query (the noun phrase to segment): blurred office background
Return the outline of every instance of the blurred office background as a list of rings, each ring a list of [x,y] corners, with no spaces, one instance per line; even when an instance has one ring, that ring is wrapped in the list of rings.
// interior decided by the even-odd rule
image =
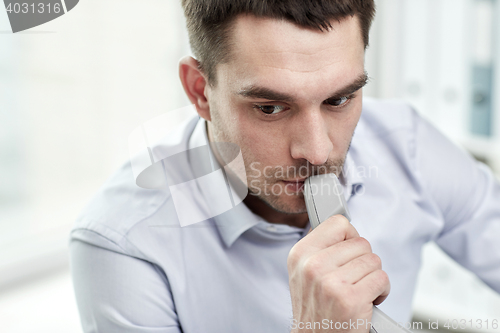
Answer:
[[[0,11],[0,331],[12,333],[30,332],[71,333],[81,331],[69,273],[67,248],[68,234],[75,217],[95,191],[128,157],[128,136],[135,127],[154,117],[189,104],[178,81],[177,61],[189,51],[181,8],[177,0],[153,1],[125,0],[82,0],[71,12],[51,22],[18,34],[11,34],[6,11]],[[500,24],[500,7],[495,0],[377,0],[378,11],[367,56],[367,69],[372,79],[364,92],[369,96],[405,99],[454,141],[500,174],[500,98],[500,72],[493,69],[500,63]],[[450,260],[431,243],[424,251],[423,268],[414,302],[414,319],[492,319],[500,313],[500,298],[477,279]]]

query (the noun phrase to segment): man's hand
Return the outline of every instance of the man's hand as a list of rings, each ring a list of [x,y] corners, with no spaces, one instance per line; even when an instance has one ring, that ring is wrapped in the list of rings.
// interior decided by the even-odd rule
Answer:
[[[371,247],[368,241],[360,236],[346,218],[340,215],[331,217],[322,223],[294,246],[290,251],[287,262],[294,321],[292,328],[292,333],[305,332],[366,332],[370,329],[365,324],[371,320],[373,304],[379,304],[388,296],[390,289],[389,277],[381,268],[381,260],[376,254],[372,253]],[[322,323],[313,330],[298,329],[316,323]],[[349,323],[360,323],[364,323],[354,329]],[[324,323],[328,323],[326,330]]]

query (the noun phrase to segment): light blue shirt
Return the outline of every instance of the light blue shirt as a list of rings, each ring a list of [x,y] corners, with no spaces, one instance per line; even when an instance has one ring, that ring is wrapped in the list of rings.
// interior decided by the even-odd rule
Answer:
[[[296,242],[306,235],[309,229],[269,223],[253,213],[242,203],[222,214],[202,222],[180,227],[170,191],[145,189],[137,187],[130,163],[126,163],[103,186],[78,218],[71,234],[71,265],[77,301],[84,332],[169,332],[200,333],[289,332],[292,316],[286,262],[289,251]],[[360,234],[370,242],[374,253],[379,255],[391,282],[391,293],[380,308],[396,321],[407,322],[411,316],[411,303],[420,264],[421,248],[427,241],[434,241],[455,260],[476,274],[493,289],[500,292],[500,185],[488,168],[451,143],[431,125],[405,104],[393,101],[378,101],[365,98],[362,114],[354,135],[344,168],[346,176],[343,184],[353,224]],[[185,150],[205,144],[207,139],[204,120],[196,117],[183,124],[162,149]],[[188,160],[185,165],[179,164],[179,173],[191,173]],[[184,193],[186,197],[203,198],[194,188],[192,193]]]

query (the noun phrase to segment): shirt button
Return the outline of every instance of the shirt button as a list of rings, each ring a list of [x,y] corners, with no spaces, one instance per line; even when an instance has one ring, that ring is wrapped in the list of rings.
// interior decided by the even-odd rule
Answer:
[[[267,225],[267,230],[271,232],[276,232],[277,230],[277,228],[273,225],[269,225],[268,227]]]

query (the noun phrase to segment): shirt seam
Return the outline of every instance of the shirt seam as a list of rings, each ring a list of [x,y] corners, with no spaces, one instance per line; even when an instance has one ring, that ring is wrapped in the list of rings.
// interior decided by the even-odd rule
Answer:
[[[141,223],[145,222],[146,220],[150,218],[154,215],[158,213],[158,212],[168,201],[171,197],[170,193],[164,200],[164,201],[160,203],[156,209],[148,215],[140,219],[133,223],[133,225],[129,227],[123,236],[128,238],[129,233],[136,227]]]
[[[76,228],[72,230],[71,235],[76,231],[86,231],[96,235],[104,239],[117,246],[122,252],[122,254],[142,260],[143,260],[153,265],[159,265],[158,263],[151,260],[140,250],[138,246],[127,237],[116,232],[115,233],[121,236],[119,241],[117,242],[97,231],[89,228],[79,227],[81,228]],[[141,256],[139,257],[131,253],[125,248],[123,242],[130,246],[138,252]],[[100,246],[93,244],[90,245],[99,247]],[[114,230],[107,228],[112,231]],[[82,240],[77,240],[80,241]]]
[[[126,251],[120,244],[106,236],[99,232],[88,228],[82,227],[78,227],[80,228],[76,228],[71,231],[71,235],[75,233],[77,231],[85,231],[96,235],[104,239],[120,248],[125,254],[126,252]],[[99,245],[90,244],[93,246],[97,246]],[[70,242],[73,240],[71,237]],[[77,241],[81,241],[83,240],[79,240]],[[86,243],[88,242],[82,241]],[[114,230],[109,229],[112,231]]]

